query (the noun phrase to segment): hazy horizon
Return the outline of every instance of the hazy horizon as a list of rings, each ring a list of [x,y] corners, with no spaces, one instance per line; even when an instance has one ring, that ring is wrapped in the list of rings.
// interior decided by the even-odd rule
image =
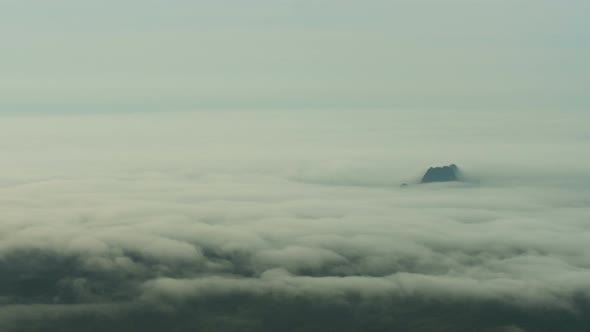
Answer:
[[[0,2],[0,36],[3,50],[0,65],[0,108],[41,108],[80,107],[87,108],[228,109],[339,108],[354,109],[439,109],[586,110],[590,105],[588,94],[590,46],[589,2],[582,0],[562,2],[547,0],[504,1],[438,0],[351,1],[321,0],[188,1],[138,0],[73,1],[4,0]]]

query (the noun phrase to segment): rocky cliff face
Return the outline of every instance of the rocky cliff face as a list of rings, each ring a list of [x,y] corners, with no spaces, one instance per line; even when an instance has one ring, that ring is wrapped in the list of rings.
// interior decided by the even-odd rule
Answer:
[[[460,172],[458,167],[454,163],[453,165],[438,167],[433,167],[429,168],[423,177],[421,183],[443,182],[456,181],[460,181]]]

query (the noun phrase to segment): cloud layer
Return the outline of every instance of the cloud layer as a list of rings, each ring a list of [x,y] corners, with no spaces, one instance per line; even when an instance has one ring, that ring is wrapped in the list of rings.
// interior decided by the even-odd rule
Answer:
[[[452,118],[438,113],[352,112],[348,113],[230,112],[214,113],[47,115],[3,116],[2,128],[5,165],[0,188],[2,219],[0,226],[0,326],[5,330],[20,330],[27,321],[39,330],[97,329],[108,325],[120,330],[162,330],[158,324],[170,323],[180,331],[195,328],[225,330],[298,330],[297,320],[307,321],[307,330],[331,327],[344,316],[340,330],[385,330],[396,328],[412,331],[444,330],[539,331],[554,329],[581,331],[588,326],[590,291],[590,194],[586,172],[590,163],[583,153],[590,143],[578,118],[546,113],[535,125],[527,121],[533,114],[499,118],[486,114],[452,113]],[[470,177],[469,183],[421,185],[412,183],[428,166],[455,161]],[[437,120],[416,132],[425,117]],[[460,316],[469,309],[471,318]]]

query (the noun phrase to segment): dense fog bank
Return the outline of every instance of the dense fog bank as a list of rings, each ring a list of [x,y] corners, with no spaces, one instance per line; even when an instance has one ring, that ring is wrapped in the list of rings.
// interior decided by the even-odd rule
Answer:
[[[572,113],[533,113],[405,112],[383,111],[310,112],[279,111],[275,112],[223,112],[48,114],[0,115],[0,149],[3,155],[0,176],[0,326],[4,331],[135,330],[312,331],[316,330],[369,331],[474,331],[583,331],[589,329],[590,305],[590,179],[588,175],[590,142],[586,129],[587,115]],[[418,185],[419,178],[428,167],[456,162],[466,174],[467,182]]]

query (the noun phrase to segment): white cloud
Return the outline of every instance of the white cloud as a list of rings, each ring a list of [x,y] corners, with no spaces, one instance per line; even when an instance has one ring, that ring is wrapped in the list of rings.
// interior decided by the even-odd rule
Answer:
[[[23,166],[1,175],[0,264],[9,271],[3,275],[5,284],[18,286],[1,294],[11,306],[0,310],[0,314],[26,319],[30,314],[16,304],[25,301],[40,306],[40,317],[68,310],[67,300],[87,307],[84,312],[120,297],[120,304],[137,308],[155,303],[169,305],[200,298],[247,295],[344,299],[348,297],[418,299],[440,301],[491,301],[524,309],[577,310],[578,298],[590,296],[590,257],[588,253],[590,204],[587,178],[581,172],[590,162],[582,153],[590,142],[577,140],[584,127],[580,120],[563,129],[523,121],[534,114],[523,114],[517,129],[504,129],[500,120],[487,124],[460,115],[425,126],[423,137],[403,127],[414,128],[424,120],[405,115],[404,122],[386,122],[400,113],[229,113],[128,114],[124,115],[36,115],[4,117],[0,130],[13,143],[2,142],[7,167]],[[411,185],[405,189],[398,186],[423,172],[433,154],[433,165],[442,160],[459,163],[478,181],[460,184]],[[19,287],[37,279],[48,280],[45,295],[33,296]],[[440,136],[439,142],[428,129],[442,134],[440,126],[465,131],[470,144],[460,142],[460,132]],[[474,135],[471,126],[480,126],[484,133],[499,127],[506,135],[495,137]],[[543,144],[556,141],[564,147],[559,154]],[[543,160],[543,151],[561,155],[559,160]]]

